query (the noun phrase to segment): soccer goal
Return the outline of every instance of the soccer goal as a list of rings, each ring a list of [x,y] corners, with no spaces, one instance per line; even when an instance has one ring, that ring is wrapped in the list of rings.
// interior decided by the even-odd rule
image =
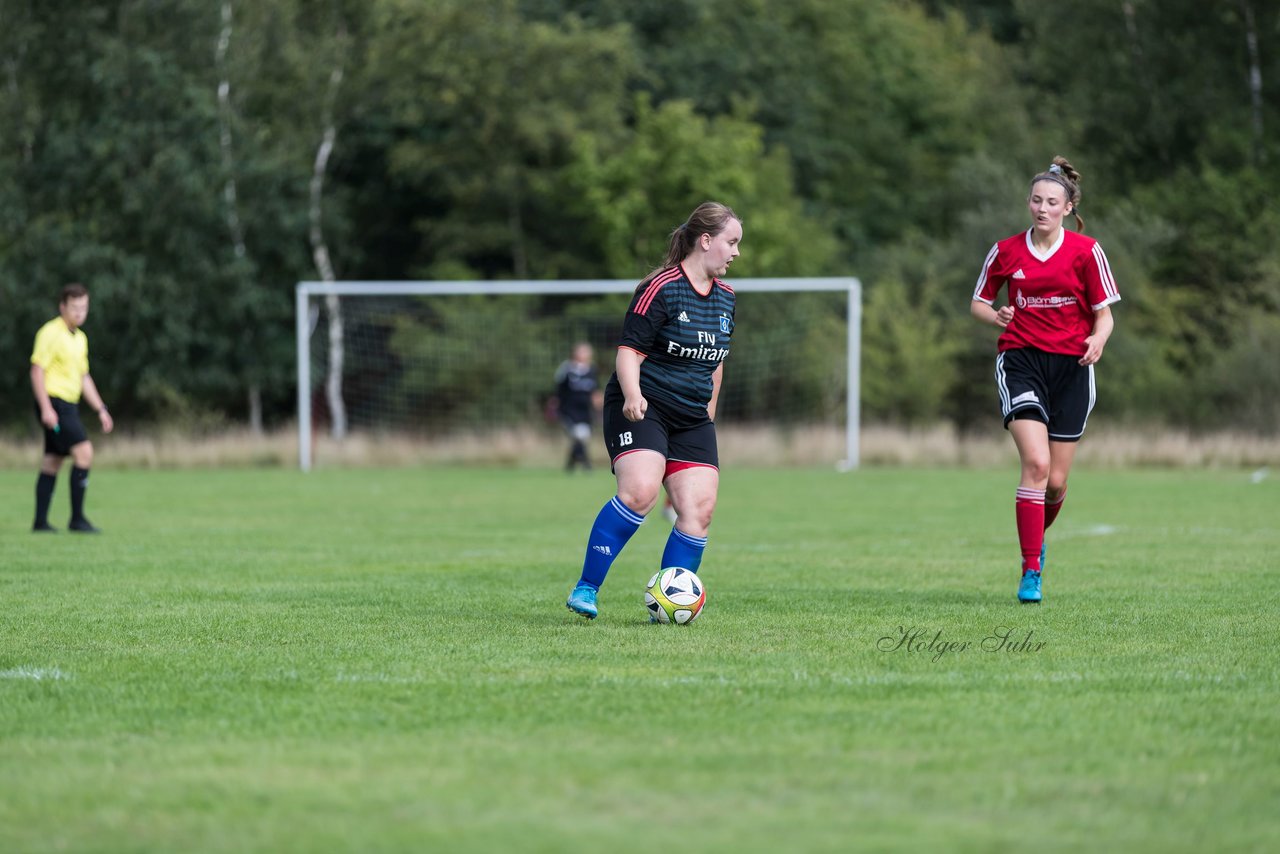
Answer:
[[[594,345],[601,384],[609,378],[621,325],[637,280],[537,281],[301,282],[296,285],[299,467],[305,472],[352,441],[379,446],[402,441],[416,447],[453,448],[463,441],[489,448],[496,459],[519,456],[531,436],[556,436],[553,414],[548,411],[555,371],[578,341]],[[737,295],[735,345],[726,365],[716,416],[723,447],[732,443],[729,434],[758,437],[766,432],[825,449],[813,436],[835,437],[828,461],[844,471],[859,463],[859,369],[861,286],[857,278],[739,278],[730,282]]]

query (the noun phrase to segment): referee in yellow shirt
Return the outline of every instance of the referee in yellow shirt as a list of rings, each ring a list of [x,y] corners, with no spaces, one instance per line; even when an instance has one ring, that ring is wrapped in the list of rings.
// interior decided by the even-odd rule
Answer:
[[[32,354],[30,375],[37,415],[44,428],[44,453],[36,488],[36,508],[33,532],[55,532],[47,517],[58,473],[65,458],[71,455],[73,462],[71,477],[71,514],[68,529],[75,532],[98,533],[98,529],[84,516],[84,502],[94,450],[79,417],[78,404],[82,395],[98,414],[104,433],[112,432],[113,421],[89,373],[87,337],[81,328],[88,314],[89,298],[86,288],[80,284],[69,284],[62,289],[58,317],[47,322],[37,333]]]

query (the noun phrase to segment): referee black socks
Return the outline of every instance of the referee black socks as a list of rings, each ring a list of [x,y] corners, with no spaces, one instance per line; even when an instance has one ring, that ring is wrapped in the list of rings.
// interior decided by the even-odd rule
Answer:
[[[33,530],[49,530],[48,511],[56,483],[56,475],[41,472],[38,477],[36,487],[36,499],[35,516]]]
[[[83,509],[85,495],[89,479],[89,469],[72,466],[70,477],[71,503],[71,522],[84,521],[84,513]]]

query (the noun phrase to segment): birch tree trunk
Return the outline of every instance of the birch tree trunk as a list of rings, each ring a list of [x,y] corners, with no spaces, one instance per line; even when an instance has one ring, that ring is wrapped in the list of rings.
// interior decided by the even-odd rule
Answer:
[[[1246,31],[1246,41],[1249,60],[1249,85],[1252,113],[1252,129],[1254,161],[1257,166],[1266,162],[1266,152],[1264,143],[1262,79],[1256,24],[1250,0],[1240,0]]]
[[[343,69],[340,58],[330,75],[322,114],[323,136],[316,153],[310,187],[310,239],[314,264],[322,281],[331,282],[336,280],[322,226],[322,201],[324,180],[328,161],[336,142],[336,125],[333,116],[334,102],[343,77]],[[331,436],[339,440],[344,439],[348,431],[347,414],[342,393],[342,379],[345,356],[343,318],[339,296],[329,295],[325,298],[328,318],[329,347],[328,372],[325,385],[331,420]]]
[[[1137,16],[1134,4],[1131,0],[1122,0],[1121,8],[1129,44],[1131,58],[1138,83],[1146,93],[1152,107],[1151,116],[1164,116],[1160,94],[1149,71],[1148,63],[1143,49],[1137,24]],[[1162,163],[1170,163],[1170,158],[1164,140],[1164,133],[1156,132],[1151,135],[1156,147],[1158,155]]]
[[[238,213],[238,198],[233,151],[231,85],[227,57],[233,32],[233,10],[231,0],[224,0],[221,6],[221,29],[215,52],[215,64],[220,78],[217,91],[218,105],[219,145],[224,176],[223,197],[226,220],[236,258],[243,259],[248,254],[244,232]],[[260,384],[249,379],[247,386],[247,397],[250,433],[256,436],[262,435],[263,427]]]
[[[224,0],[221,6],[221,17],[222,25],[215,54],[216,65],[220,78],[217,92],[218,100],[219,145],[225,178],[223,192],[226,219],[236,257],[243,258],[246,254],[245,238],[238,214],[238,202],[233,159],[231,122],[232,116],[230,76],[226,59],[230,44],[233,29],[232,4],[229,0]]]
[[[35,132],[28,124],[22,105],[19,77],[28,49],[28,20],[15,21],[18,15],[11,13],[7,19],[0,17],[0,26],[9,28],[11,34],[19,33],[17,44],[12,45],[12,51],[3,57],[4,76],[13,114],[8,118],[21,148],[21,163],[30,166],[34,160],[34,150]]]

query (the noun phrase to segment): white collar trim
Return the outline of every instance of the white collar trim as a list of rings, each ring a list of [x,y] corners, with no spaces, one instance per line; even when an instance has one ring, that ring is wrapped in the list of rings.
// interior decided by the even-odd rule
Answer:
[[[1035,245],[1032,238],[1034,228],[1028,229],[1025,235],[1026,243],[1028,249],[1034,257],[1043,262],[1049,260],[1057,251],[1061,246],[1064,240],[1066,229],[1064,227],[1060,229],[1058,237],[1054,243],[1047,251],[1042,253]]]

